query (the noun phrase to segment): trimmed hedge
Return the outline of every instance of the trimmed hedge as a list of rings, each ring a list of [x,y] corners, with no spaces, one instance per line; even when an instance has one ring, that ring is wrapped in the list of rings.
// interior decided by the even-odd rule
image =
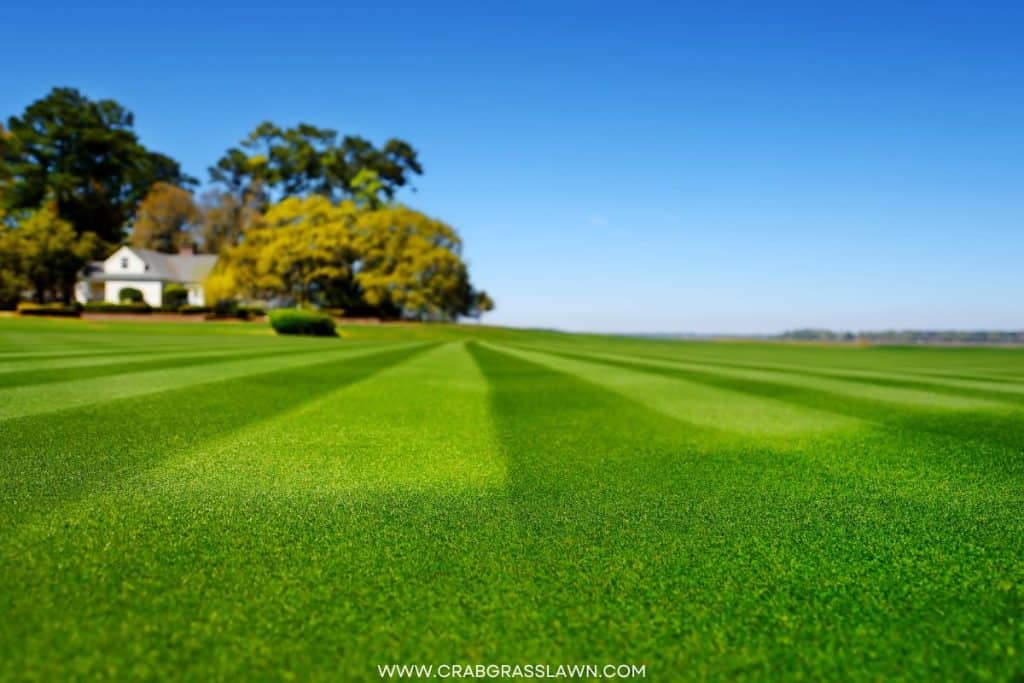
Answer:
[[[318,312],[300,309],[276,309],[269,312],[269,321],[274,330],[279,334],[323,336],[336,336],[335,323],[330,316]]]
[[[212,318],[219,319],[233,319],[248,320],[252,317],[257,317],[265,315],[265,309],[260,306],[249,306],[241,304],[234,300],[227,299],[225,300],[220,300],[213,306]]]
[[[146,314],[150,313],[152,309],[148,304],[142,303],[120,303],[118,304],[106,302],[87,302],[84,308],[86,312],[93,313],[115,313],[138,314]]]
[[[17,311],[20,316],[74,317],[80,317],[81,313],[81,308],[76,305],[66,306],[60,303],[40,304],[25,302],[17,304]]]
[[[212,311],[211,307],[207,306],[187,305],[177,308],[178,313],[189,315],[200,314],[206,314]]]
[[[237,315],[241,318],[246,319],[254,317],[261,317],[267,314],[266,309],[262,306],[254,305],[250,306],[240,305],[237,309]]]

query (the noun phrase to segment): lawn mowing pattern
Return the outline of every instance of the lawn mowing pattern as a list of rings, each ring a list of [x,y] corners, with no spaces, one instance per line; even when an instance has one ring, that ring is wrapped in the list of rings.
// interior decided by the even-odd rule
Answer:
[[[1005,350],[847,349],[758,345],[675,344],[453,327],[396,328],[356,331],[360,341],[275,339],[225,327],[188,335],[156,324],[88,327],[0,320],[0,354],[28,361],[25,336],[42,337],[39,347],[74,348],[91,333],[97,361],[110,352],[168,365],[140,372],[66,379],[0,390],[0,484],[0,678],[147,677],[378,680],[374,664],[393,662],[634,662],[648,665],[648,679],[1012,679],[1024,672],[1024,512],[1020,406],[1011,393],[957,385],[960,380],[1020,385],[1024,355]],[[935,385],[880,385],[864,372],[903,378],[923,371]],[[211,362],[175,369],[171,355],[192,348]],[[127,377],[155,379],[143,391]]]

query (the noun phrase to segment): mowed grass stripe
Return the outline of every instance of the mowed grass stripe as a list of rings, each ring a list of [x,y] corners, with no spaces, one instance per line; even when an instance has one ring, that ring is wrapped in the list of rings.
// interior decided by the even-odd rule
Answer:
[[[502,526],[489,519],[504,482],[504,463],[489,424],[489,387],[462,344],[451,344],[414,357],[224,437],[187,445],[158,466],[62,507],[18,536],[46,536],[47,543],[22,549],[7,578],[6,613],[12,617],[0,626],[0,643],[20,642],[19,650],[0,658],[0,677],[49,647],[51,656],[33,671],[56,676],[62,660],[75,659],[81,672],[123,675],[134,665],[166,666],[169,661],[186,677],[239,676],[258,667],[276,678],[291,670],[304,680],[359,680],[375,674],[366,658],[409,656],[403,647],[439,647],[453,658],[467,651],[452,644],[474,638],[489,611],[506,599],[485,587],[486,579],[508,573],[507,559],[497,552],[488,560],[459,550],[460,543],[483,541]],[[139,646],[139,657],[127,662],[95,646],[112,638]],[[95,613],[87,629],[79,629],[71,614]],[[450,609],[453,604],[467,618],[459,621]]]
[[[550,351],[571,359],[600,362],[608,365],[671,377],[677,377],[708,385],[774,399],[888,426],[893,429],[947,434],[963,440],[989,442],[1002,446],[1017,446],[1024,441],[1024,412],[1006,404],[980,401],[985,410],[967,410],[963,403],[956,403],[953,408],[943,401],[938,408],[931,399],[925,404],[907,402],[905,395],[898,401],[892,401],[890,392],[903,390],[869,387],[864,391],[837,392],[830,382],[829,389],[822,389],[800,377],[768,375],[768,379],[755,379],[748,373],[735,374],[710,368],[691,369],[690,364],[627,360],[615,355],[586,353],[574,354],[561,351]],[[1024,459],[1004,464],[1016,471],[1024,465]],[[878,400],[876,391],[882,391],[887,400]],[[972,401],[978,406],[978,399],[964,399]]]
[[[859,382],[818,377],[780,371],[733,368],[715,365],[674,360],[665,360],[648,357],[624,356],[618,353],[596,352],[569,352],[552,348],[552,352],[583,359],[589,358],[614,364],[620,363],[635,367],[661,368],[677,371],[681,377],[685,373],[691,373],[695,376],[716,376],[741,383],[748,382],[752,385],[761,384],[780,384],[825,393],[863,399],[868,401],[914,407],[931,408],[950,410],[1005,410],[1013,407],[1003,402],[915,389],[881,386]],[[530,345],[529,348],[544,350],[543,346]]]
[[[853,376],[859,375],[943,383],[951,378],[955,387],[961,379],[967,382],[965,388],[999,391],[1004,386],[1021,385],[1024,371],[1024,353],[1011,349],[1000,349],[853,347],[769,343],[673,342],[616,338],[565,338],[544,340],[545,344],[561,346],[563,350],[578,352],[608,352],[639,359],[644,358],[705,364],[719,364],[739,368],[834,373]],[[934,366],[918,365],[922,357],[932,359]],[[1003,364],[995,367],[989,365],[997,361]]]
[[[0,442],[5,444],[4,458],[0,462],[0,536],[37,515],[66,505],[81,496],[112,485],[181,452],[200,447],[206,441],[226,438],[247,426],[283,413],[315,398],[361,380],[430,347],[424,343],[398,345],[392,344],[345,354],[323,353],[298,365],[276,366],[254,362],[243,375],[166,388],[159,392],[97,402],[62,411],[59,416],[44,414],[0,421]]]
[[[664,376],[593,362],[588,362],[542,352],[529,351],[516,347],[493,345],[499,350],[574,376],[613,391],[670,417],[701,426],[746,435],[790,435],[830,431],[857,426],[857,420],[780,401],[713,387],[675,377]]]
[[[247,375],[354,357],[374,352],[377,346],[351,348],[333,340],[325,340],[319,349],[305,350],[301,353],[289,354],[281,353],[262,358],[227,361],[219,364],[196,366],[183,369],[171,368],[136,373],[20,387],[0,391],[0,421],[13,418],[49,412],[60,411],[95,403],[171,390],[193,385],[224,380]]]
[[[60,350],[14,352],[0,357],[0,370],[9,366],[18,367],[19,364],[52,362],[59,363],[67,360],[121,356],[142,356],[187,348],[201,348],[207,350],[221,349],[248,348],[258,345],[274,346],[273,338],[258,338],[249,343],[239,344],[238,338],[227,337],[223,339],[211,338],[202,338],[198,340],[184,339],[154,335],[141,340],[135,344],[105,344],[87,343],[70,345]]]
[[[324,340],[279,339],[275,338],[245,339],[232,338],[218,339],[215,344],[203,339],[202,343],[160,336],[152,336],[147,343],[134,346],[106,346],[99,348],[89,344],[83,352],[81,345],[72,353],[49,353],[42,355],[33,355],[23,358],[0,358],[0,374],[30,370],[75,367],[103,363],[125,362],[186,353],[241,352],[265,349],[273,351],[289,348],[319,348]],[[359,344],[363,342],[347,342],[346,345]]]
[[[807,364],[761,361],[737,361],[709,355],[679,354],[639,353],[631,357],[703,364],[730,368],[773,371],[871,383],[892,386],[901,386],[953,393],[958,389],[967,389],[961,394],[1004,399],[1003,393],[1024,394],[1024,379],[1016,379],[1009,375],[989,378],[985,376],[926,372],[905,368],[893,368],[882,371],[839,367],[834,365]]]
[[[600,506],[577,518],[595,492],[581,487],[582,499],[573,499],[575,487],[596,481],[578,474],[550,482],[552,495],[522,489],[545,452],[530,464],[519,449],[501,448],[516,455],[519,472],[512,490],[491,486],[389,486],[360,496],[345,486],[319,486],[313,476],[278,485],[261,476],[263,486],[247,486],[245,473],[223,488],[200,484],[232,461],[213,450],[203,460],[206,469],[189,478],[189,459],[146,474],[147,485],[117,487],[75,507],[70,527],[56,526],[48,543],[20,556],[10,575],[4,642],[19,642],[11,658],[0,658],[0,672],[28,659],[43,676],[59,675],[61,661],[75,660],[81,672],[118,676],[136,666],[158,671],[169,666],[186,677],[236,678],[255,671],[307,680],[358,680],[376,676],[374,662],[399,661],[573,661],[576,653],[607,656],[621,644],[648,645],[652,636],[673,637],[660,618],[652,631],[642,620],[652,600],[670,599],[659,581],[654,595],[624,595],[621,582],[634,589],[642,579],[633,558],[618,545],[603,549],[591,544]],[[409,412],[384,406],[400,425],[420,423],[420,436],[438,445],[452,428],[462,442],[487,425],[449,423],[448,384],[466,385],[473,416],[499,409],[473,365],[467,366],[460,350],[444,348],[431,358],[434,369],[417,358],[338,394],[353,394],[325,415],[336,423],[366,424],[373,443],[387,437],[386,424],[373,419],[378,406],[366,394],[419,407]],[[596,445],[639,416],[633,439],[668,425],[676,432],[668,442],[676,446],[681,431],[690,439],[693,430],[593,388],[615,417],[592,435]],[[619,465],[636,467],[635,445],[620,437],[594,452],[565,458],[571,473],[581,458],[599,465],[608,451],[623,449]],[[237,457],[272,459],[283,444],[252,441]],[[123,660],[95,646],[112,639],[131,643],[138,655]],[[289,433],[315,425],[301,408],[280,419]],[[583,552],[597,553],[575,578],[571,568]],[[579,427],[565,421],[573,406],[552,416],[562,427]],[[81,614],[96,615],[83,630],[73,616]],[[486,375],[492,389],[504,390],[489,366]],[[608,521],[624,532],[639,530],[635,524],[618,527],[618,516]],[[541,381],[531,388],[543,395],[550,387]],[[497,415],[504,439],[508,416]],[[598,627],[600,638],[578,637]],[[664,449],[660,457],[678,457],[675,449]],[[400,449],[417,447],[402,438]],[[660,494],[666,482],[653,481]],[[337,417],[336,409],[355,413]],[[555,447],[549,455],[567,455]]]
[[[166,348],[174,348],[172,344],[160,342],[156,339],[154,344],[142,346],[128,345],[95,345],[87,346],[83,351],[83,345],[75,345],[66,347],[59,350],[12,352],[0,358],[0,365],[19,362],[52,361],[59,361],[65,359],[109,356],[117,354],[124,355],[140,353],[158,352]]]
[[[265,496],[346,496],[358,498],[411,491],[430,491],[440,495],[460,497],[466,492],[503,486],[505,465],[489,419],[489,386],[462,343],[449,343],[419,354],[269,419],[166,461],[162,467],[147,472],[144,485],[159,495],[163,490],[195,492],[208,489],[210,495]]]
[[[641,355],[640,358],[694,362],[705,365],[739,369],[761,370],[871,384],[905,388],[999,401],[1021,402],[1024,398],[1024,382],[1004,377],[991,380],[977,378],[965,379],[961,376],[947,377],[910,371],[872,371],[813,365],[800,365],[789,363],[751,362],[727,362],[722,360],[685,356],[674,357],[657,355]]]
[[[495,388],[495,415],[508,462],[511,492],[522,504],[521,527],[532,541],[523,551],[536,561],[521,570],[545,595],[533,608],[549,616],[535,633],[551,642],[548,651],[555,658],[581,662],[610,651],[628,661],[648,661],[649,676],[667,680],[795,679],[870,680],[902,676],[1005,677],[1017,670],[1019,597],[1011,588],[1024,577],[1019,516],[1004,507],[1009,483],[1003,475],[1002,496],[976,498],[956,488],[933,488],[934,480],[910,469],[898,486],[868,472],[899,458],[908,441],[867,426],[864,441],[834,436],[795,445],[790,452],[722,438],[713,449],[713,432],[691,441],[686,427],[611,398],[592,385],[492,349],[477,347],[474,353]],[[559,624],[601,633],[598,648],[559,633]],[[852,467],[822,467],[836,443],[853,445],[852,451],[830,454]]]
[[[128,678],[354,680],[376,678],[379,662],[643,662],[651,680],[1011,679],[1020,668],[1024,544],[1019,445],[922,430],[921,415],[951,418],[956,429],[975,413],[860,400],[851,409],[883,410],[905,420],[789,439],[744,436],[683,422],[588,380],[478,344],[470,365],[458,345],[415,355],[407,346],[374,354],[0,422],[3,444],[30,441],[0,483],[21,496],[0,520],[0,679]],[[801,413],[817,399],[842,416],[841,395],[758,385],[753,393],[583,360],[574,362],[656,380],[655,384],[761,402],[777,390]],[[491,336],[488,328],[414,327],[417,337]],[[548,340],[554,336],[501,330],[494,340]],[[400,339],[407,328],[389,325],[378,334]]]
[[[897,496],[904,484],[913,484],[915,489],[926,478],[941,484],[946,493],[957,486],[981,484],[977,478],[986,473],[995,482],[1005,482],[1005,467],[1015,460],[1016,450],[995,444],[984,448],[974,443],[973,449],[986,455],[967,464],[962,459],[963,447],[958,438],[941,434],[933,435],[918,431],[891,430],[884,424],[868,420],[847,419],[827,410],[814,410],[801,404],[790,406],[784,402],[753,397],[736,388],[715,394],[723,400],[726,409],[733,404],[754,398],[755,404],[796,408],[801,422],[813,417],[825,421],[822,429],[807,432],[802,439],[771,440],[758,435],[745,434],[743,439],[731,438],[730,434],[742,432],[733,428],[722,430],[721,425],[709,424],[696,431],[695,442],[707,449],[710,442],[724,449],[754,447],[758,450],[799,455],[819,467],[842,472],[843,477],[852,476],[885,484],[887,495]],[[533,353],[499,344],[482,343],[481,347],[538,365],[555,373],[564,373],[594,389],[598,387],[626,395],[615,383],[622,381],[631,389],[631,401],[680,420],[675,411],[664,411],[643,395],[646,381],[653,381],[655,387],[668,380],[663,386],[680,405],[685,405],[689,392],[700,394],[709,387],[700,383],[674,378],[651,375],[645,381],[643,371],[631,371],[595,362],[575,361],[552,354]],[[835,457],[848,444],[856,444],[857,458],[849,460]],[[861,459],[861,450],[877,455]],[[1005,496],[1008,490],[1004,487],[998,489],[998,495]],[[889,448],[896,439],[902,444],[897,448]],[[836,419],[844,428],[834,429]],[[998,463],[999,467],[993,471],[992,463]]]
[[[199,352],[193,351],[189,353],[154,354],[125,358],[121,355],[116,362],[109,359],[52,368],[42,368],[5,373],[0,372],[0,390],[17,387],[44,384],[52,382],[64,382],[108,376],[124,375],[168,368],[178,369],[210,364],[273,356],[278,357],[299,353],[307,353],[308,349],[290,347],[280,348],[261,348],[257,347],[227,351]]]

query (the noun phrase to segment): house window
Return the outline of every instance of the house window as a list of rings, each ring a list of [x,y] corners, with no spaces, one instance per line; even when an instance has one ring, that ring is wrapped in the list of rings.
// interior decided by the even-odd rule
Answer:
[[[126,271],[129,267],[129,259],[126,257],[122,257],[121,260],[121,268]]]

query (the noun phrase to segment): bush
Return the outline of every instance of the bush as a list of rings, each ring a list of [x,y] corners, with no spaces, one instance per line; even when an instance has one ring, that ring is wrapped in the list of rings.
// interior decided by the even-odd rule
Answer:
[[[211,308],[207,306],[189,305],[185,305],[178,308],[176,312],[187,315],[194,314],[206,314],[211,312]]]
[[[143,293],[139,289],[130,287],[120,289],[118,296],[120,303],[143,303],[144,301]]]
[[[151,307],[145,303],[119,303],[119,304],[104,302],[87,302],[84,308],[86,312],[93,313],[116,313],[139,314],[147,314],[151,312]]]
[[[74,317],[80,317],[81,313],[81,308],[77,305],[72,305],[66,306],[60,303],[42,304],[24,302],[17,305],[17,311],[19,315],[24,316]]]
[[[171,284],[163,289],[162,302],[163,308],[175,310],[182,306],[186,305],[188,301],[188,291],[186,287],[176,284]]]
[[[288,334],[322,336],[336,336],[334,320],[329,316],[318,312],[299,309],[276,309],[269,313],[270,324],[278,334]]]
[[[212,309],[212,313],[208,317],[211,319],[233,319],[248,320],[252,317],[258,317],[266,314],[265,308],[258,306],[251,306],[243,305],[232,299],[221,299],[216,302]]]
[[[238,302],[232,299],[221,299],[216,301],[213,307],[213,317],[222,318],[233,318],[238,317],[238,311],[239,307]]]

